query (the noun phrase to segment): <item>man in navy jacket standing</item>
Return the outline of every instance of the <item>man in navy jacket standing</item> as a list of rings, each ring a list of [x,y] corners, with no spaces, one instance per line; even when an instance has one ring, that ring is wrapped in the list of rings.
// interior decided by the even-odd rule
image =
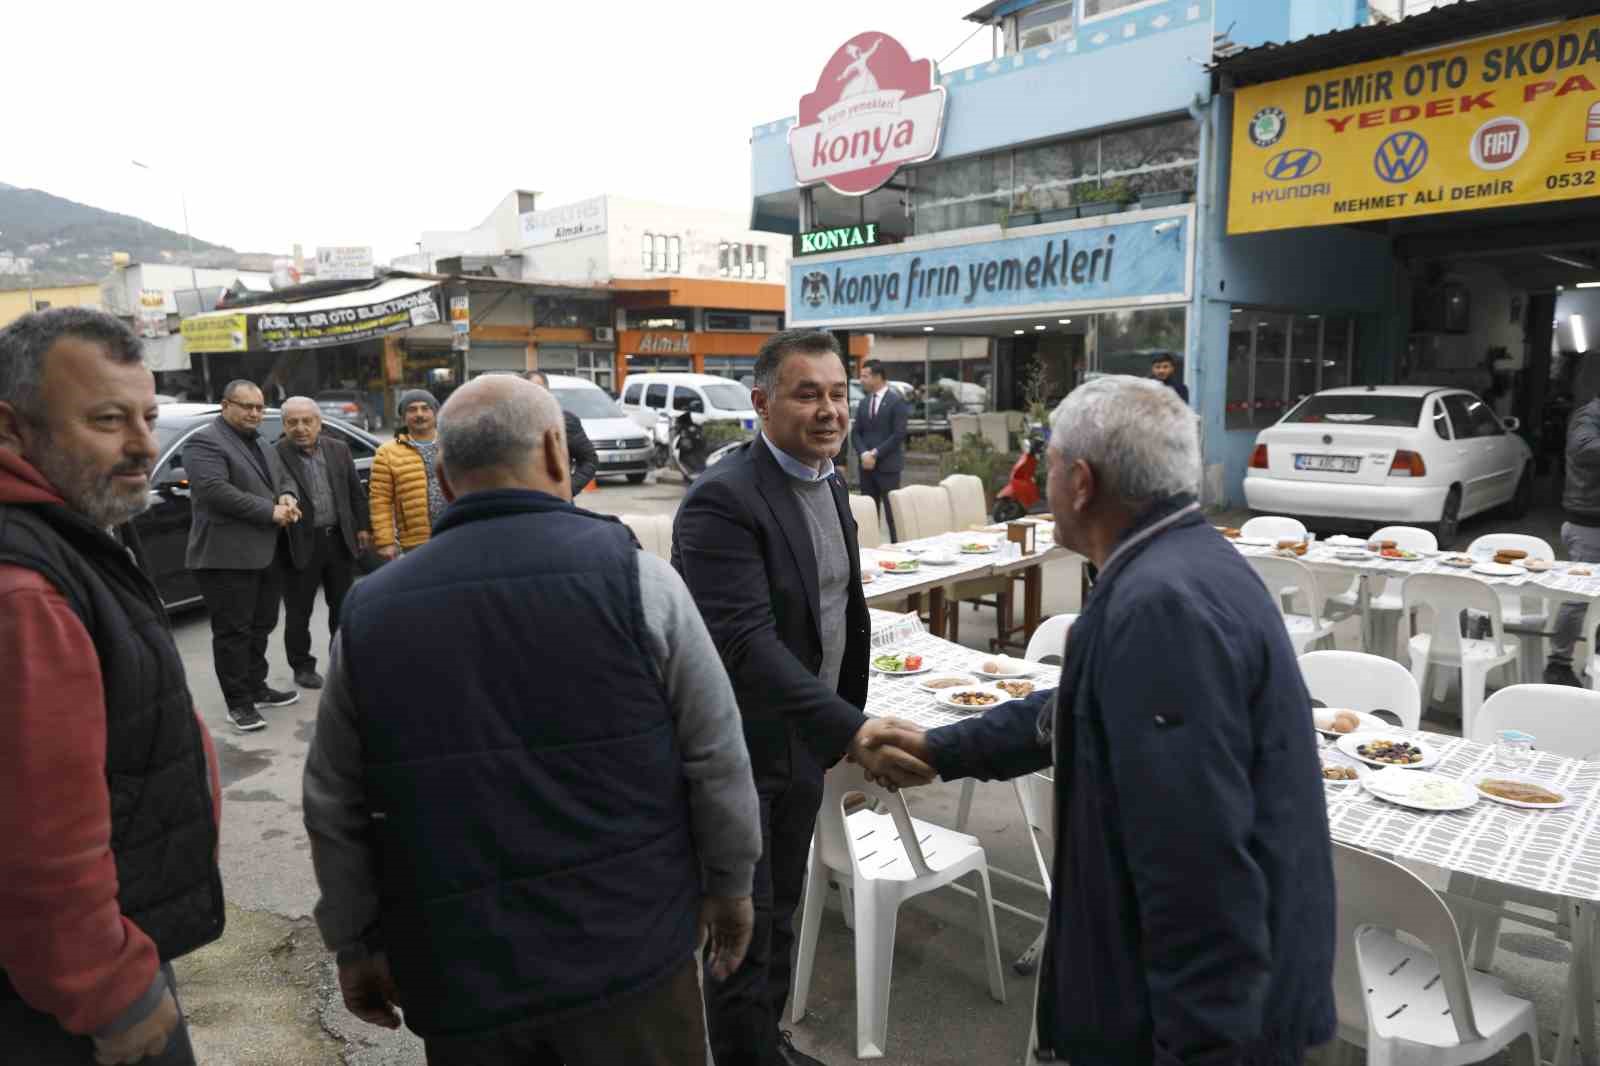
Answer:
[[[853,445],[860,459],[860,490],[882,507],[887,515],[891,542],[896,539],[893,515],[887,503],[887,493],[899,488],[905,462],[904,445],[907,433],[908,405],[895,389],[890,387],[883,364],[878,360],[867,360],[863,364],[859,379],[867,394],[859,404],[851,435]]]
[[[1278,610],[1245,559],[1210,527],[1194,498],[1199,472],[1196,420],[1172,390],[1156,382],[1119,376],[1099,379],[1075,389],[1054,416],[1050,449],[1049,495],[1060,543],[1089,557],[1101,570],[1093,594],[1069,632],[1060,688],[924,734],[899,724],[889,740],[948,778],[1009,779],[1054,765],[1058,830],[1050,921],[1040,973],[1033,1061],[1070,1061],[1076,1066],[1289,1066],[1335,1033],[1332,975],[1336,926],[1331,847],[1307,692]]]

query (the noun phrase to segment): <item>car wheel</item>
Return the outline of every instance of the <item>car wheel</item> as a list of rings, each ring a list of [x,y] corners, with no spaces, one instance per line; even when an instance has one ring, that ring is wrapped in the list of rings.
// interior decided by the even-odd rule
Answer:
[[[1529,468],[1525,466],[1519,479],[1515,493],[1508,507],[1509,516],[1514,519],[1521,519],[1527,516],[1532,507],[1534,491],[1533,478]]]
[[[1458,535],[1460,522],[1461,490],[1458,485],[1450,489],[1444,502],[1440,519],[1435,525],[1435,535],[1441,550],[1451,550]]]
[[[648,473],[631,473],[626,475],[627,481],[631,484],[637,485],[643,483],[646,479]]]

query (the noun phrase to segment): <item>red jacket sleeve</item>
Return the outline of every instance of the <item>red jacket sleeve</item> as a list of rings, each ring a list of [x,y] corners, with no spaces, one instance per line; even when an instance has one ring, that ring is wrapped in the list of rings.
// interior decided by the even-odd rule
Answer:
[[[105,772],[106,738],[102,681],[93,644],[83,624],[55,588],[33,570],[0,565],[0,709],[0,747],[7,765],[0,777],[0,963],[21,998],[33,1008],[54,1016],[67,1031],[87,1035],[112,1023],[150,989],[159,965],[154,943],[119,912],[117,874],[110,848],[110,804]]]

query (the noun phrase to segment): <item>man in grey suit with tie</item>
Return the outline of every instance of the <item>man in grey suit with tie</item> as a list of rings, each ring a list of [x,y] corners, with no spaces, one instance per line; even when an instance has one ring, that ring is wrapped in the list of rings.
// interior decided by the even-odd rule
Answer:
[[[882,507],[887,515],[891,542],[897,539],[892,511],[887,502],[888,493],[899,488],[905,461],[904,450],[909,410],[906,401],[889,385],[883,363],[878,360],[868,360],[863,363],[859,379],[867,395],[859,404],[852,430],[852,442],[860,459],[860,490]]]
[[[242,733],[265,728],[258,707],[291,705],[299,694],[268,688],[265,650],[277,620],[284,579],[279,530],[299,520],[298,492],[275,450],[261,444],[258,431],[265,410],[262,391],[250,381],[236,380],[226,385],[219,418],[190,437],[183,447],[183,462],[191,485],[193,514],[185,564],[194,572],[210,613],[215,667],[231,724]]]

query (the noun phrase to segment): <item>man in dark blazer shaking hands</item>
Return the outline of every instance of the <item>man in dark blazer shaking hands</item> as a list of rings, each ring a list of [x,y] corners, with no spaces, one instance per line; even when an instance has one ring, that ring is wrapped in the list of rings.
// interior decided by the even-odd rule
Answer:
[[[883,362],[869,359],[863,363],[859,379],[867,394],[859,404],[852,433],[852,442],[860,461],[860,489],[882,507],[887,516],[891,543],[897,539],[893,515],[887,500],[888,493],[899,488],[905,461],[905,444],[909,406],[896,390],[889,385]]]
[[[794,912],[803,892],[807,856],[821,800],[824,770],[847,756],[890,786],[931,780],[927,766],[877,742],[892,720],[864,716],[871,630],[861,582],[858,537],[843,485],[832,466],[849,430],[848,379],[837,342],[827,331],[791,330],[770,336],[757,356],[753,401],[762,423],[758,436],[707,471],[689,490],[675,518],[672,554],[727,668],[739,705],[759,803],[763,850],[753,878],[754,931],[744,965],[725,980],[705,982],[712,1055],[718,1066],[805,1066],[818,1061],[797,1051],[778,1023],[790,988]]]
[[[330,638],[337,631],[342,602],[354,581],[356,557],[371,547],[368,494],[361,482],[348,445],[322,430],[322,420],[316,402],[298,395],[285,401],[282,408],[283,434],[276,446],[279,457],[297,486],[302,519],[286,529],[290,565],[285,576],[285,649],[297,686],[318,690],[324,684],[311,649],[309,624],[319,587],[328,605]]]
[[[210,614],[214,664],[231,723],[242,733],[265,728],[257,708],[287,705],[298,700],[298,693],[268,688],[265,649],[277,622],[285,565],[280,553],[280,530],[300,518],[297,491],[275,450],[261,442],[258,432],[265,410],[262,392],[252,381],[234,380],[224,388],[221,414],[185,441],[182,460],[192,489],[192,519],[185,564],[195,575]]]

